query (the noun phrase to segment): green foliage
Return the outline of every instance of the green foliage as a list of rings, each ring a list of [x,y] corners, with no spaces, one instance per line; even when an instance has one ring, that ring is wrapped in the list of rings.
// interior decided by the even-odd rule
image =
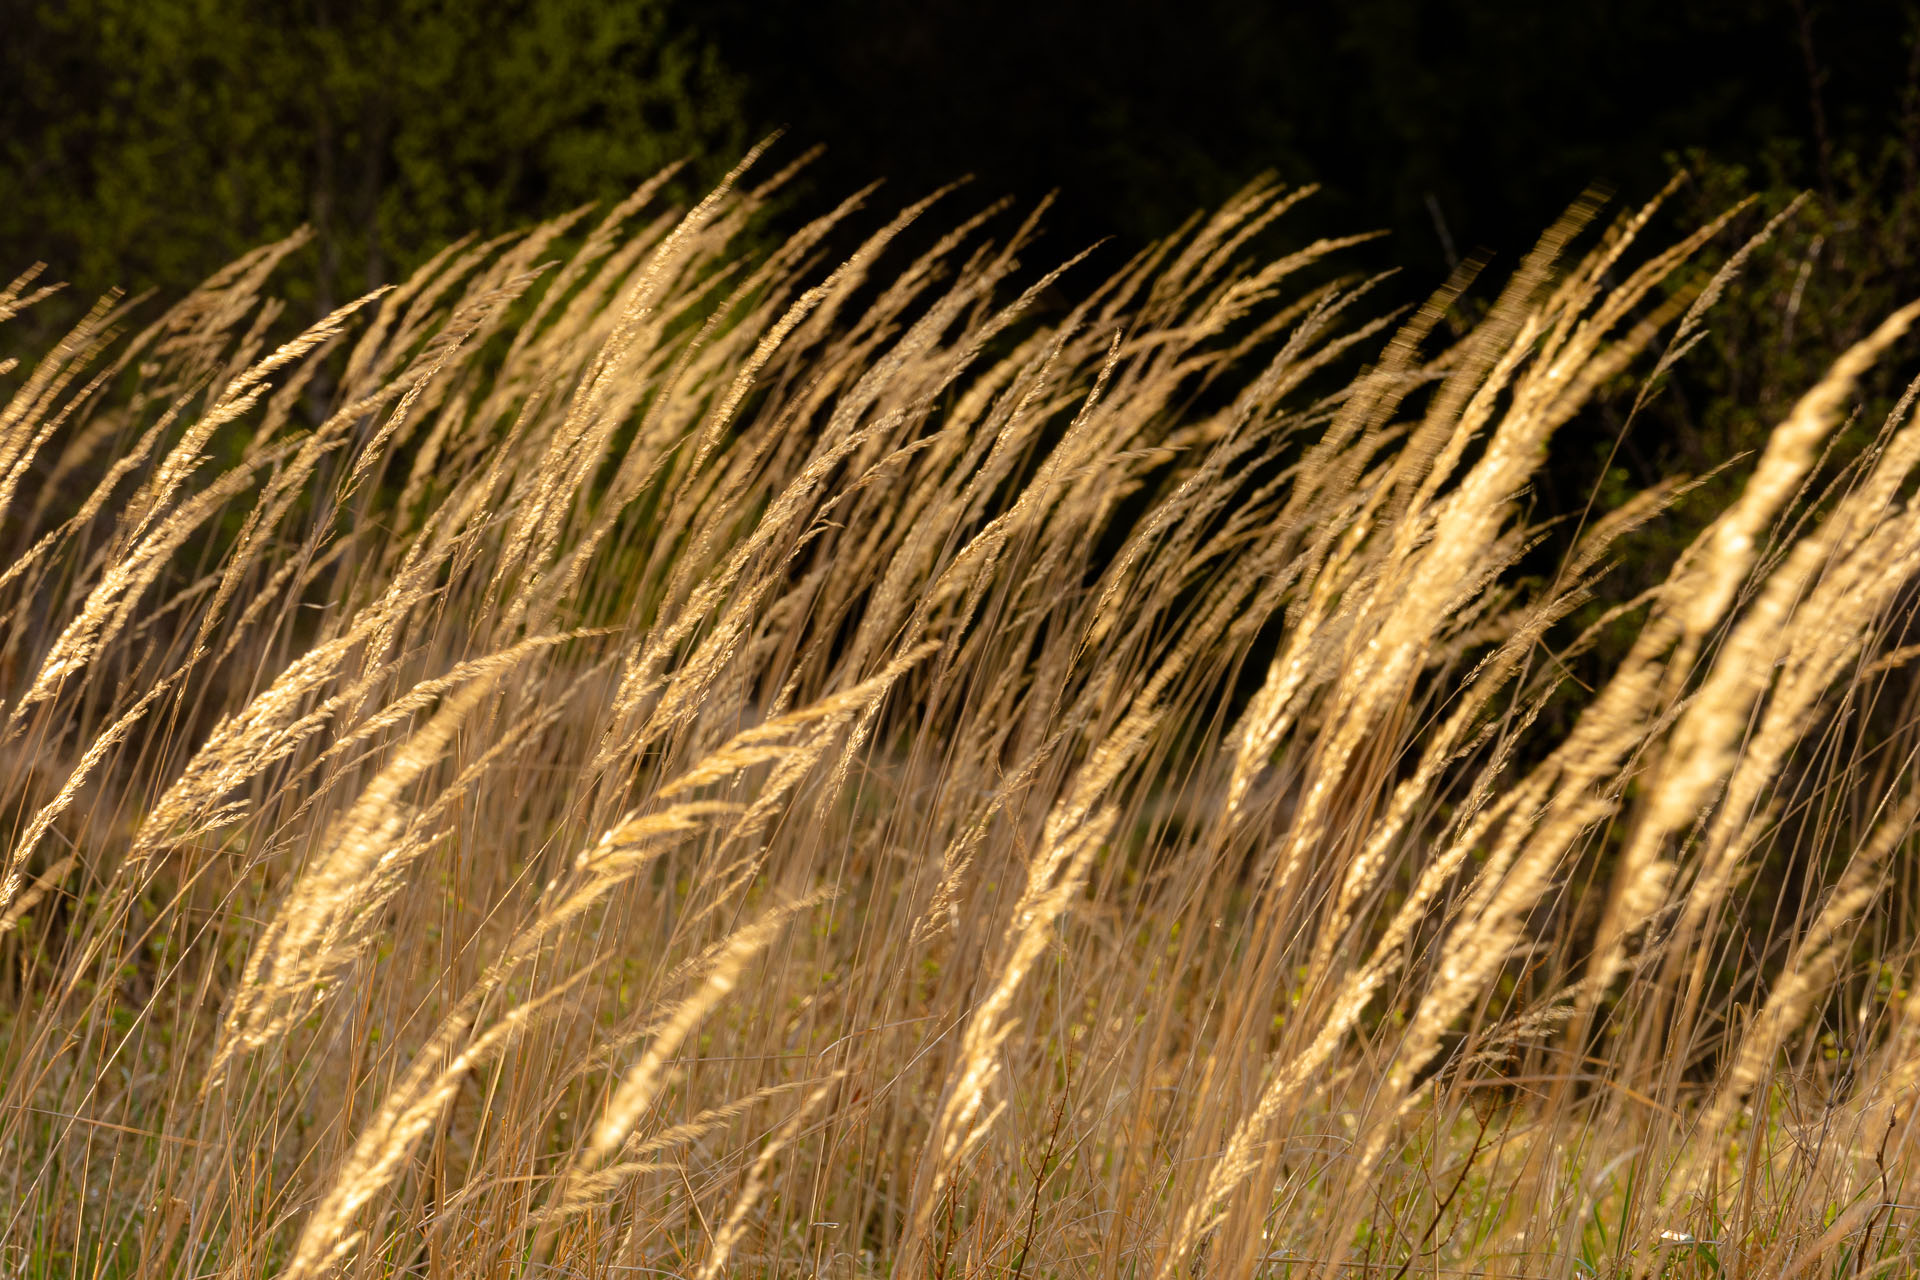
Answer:
[[[451,236],[502,231],[560,207],[615,195],[683,155],[735,156],[746,141],[737,85],[708,46],[682,32],[666,0],[606,5],[590,0],[513,0],[476,7],[417,0],[303,0],[276,23],[242,0],[77,0],[39,5],[0,48],[0,77],[10,88],[0,107],[0,257],[19,266],[51,254],[57,274],[83,286],[182,287],[253,244],[311,222],[318,241],[307,287],[322,306],[409,267]]]

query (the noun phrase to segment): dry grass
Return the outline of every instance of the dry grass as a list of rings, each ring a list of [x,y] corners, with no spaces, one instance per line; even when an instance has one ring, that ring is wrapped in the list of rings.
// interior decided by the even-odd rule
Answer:
[[[1719,226],[1652,252],[1649,216],[1575,208],[1498,289],[1462,278],[1414,313],[1368,320],[1368,281],[1299,286],[1343,241],[1249,264],[1248,242],[1300,194],[1264,185],[1101,282],[1081,263],[1030,269],[1032,219],[996,241],[986,214],[908,251],[940,202],[905,210],[837,264],[823,254],[865,216],[860,198],[762,254],[740,248],[780,174],[754,187],[754,158],[692,211],[659,212],[657,182],[592,224],[583,212],[489,244],[456,244],[411,278],[290,337],[266,283],[299,238],[251,254],[146,326],[110,297],[53,350],[14,369],[0,425],[0,770],[9,798],[0,879],[0,1273],[36,1277],[1044,1276],[1893,1274],[1911,1266],[1920,1074],[1912,580],[1920,565],[1920,430],[1904,402],[1861,458],[1828,455],[1859,376],[1903,339],[1911,307],[1842,359],[1741,467],[1745,486],[1648,595],[1593,617],[1609,558],[1685,487],[1682,477],[1549,542],[1525,495],[1560,429],[1606,386],[1663,378],[1732,279],[1676,283]],[[1568,665],[1623,628],[1634,637],[1594,689],[1576,688]],[[0,296],[0,319],[37,300],[31,275]],[[1476,325],[1452,319],[1466,289],[1491,299]]]

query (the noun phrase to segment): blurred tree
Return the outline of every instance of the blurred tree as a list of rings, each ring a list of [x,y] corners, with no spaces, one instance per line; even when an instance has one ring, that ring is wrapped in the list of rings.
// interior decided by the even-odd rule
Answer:
[[[0,264],[43,258],[90,289],[110,283],[178,289],[252,244],[310,222],[318,245],[302,283],[320,308],[386,277],[467,230],[498,231],[584,201],[620,193],[674,158],[695,156],[698,182],[746,145],[739,87],[708,46],[673,19],[670,0],[505,0],[480,6],[435,0],[303,0],[267,8],[241,0],[51,0],[18,14],[0,48]]]

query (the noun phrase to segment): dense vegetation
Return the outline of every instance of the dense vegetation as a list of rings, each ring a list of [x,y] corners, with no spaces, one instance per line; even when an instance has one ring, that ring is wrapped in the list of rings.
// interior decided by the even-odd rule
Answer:
[[[1581,414],[1654,412],[1715,330],[1718,307],[1773,290],[1790,223],[1739,205],[1662,244],[1657,210],[1576,205],[1513,270],[1460,276],[1406,312],[1338,266],[1354,242],[1258,255],[1301,192],[1267,182],[1106,275],[1036,250],[1034,217],[945,195],[896,212],[856,197],[784,237],[761,223],[788,174],[757,158],[688,210],[653,181],[613,208],[444,249],[399,285],[296,324],[271,289],[305,234],[254,251],[157,315],[110,297],[17,367],[0,421],[0,769],[9,805],[0,875],[0,1247],[13,1274],[48,1276],[1299,1275],[1889,1274],[1911,1257],[1920,1035],[1912,593],[1920,552],[1913,397],[1859,417],[1919,311],[1823,309],[1857,337],[1830,367],[1775,369],[1753,453],[1606,489],[1588,509],[1541,510],[1537,486],[1590,452]],[[29,276],[0,296],[0,318],[50,302]]]
[[[0,341],[0,1277],[1062,1276],[1889,1276],[1913,1270],[1920,1161],[1920,689],[1917,685],[1920,9],[1811,0],[1358,0],[1342,5],[674,0],[402,1],[22,0],[0,26],[0,285]]]

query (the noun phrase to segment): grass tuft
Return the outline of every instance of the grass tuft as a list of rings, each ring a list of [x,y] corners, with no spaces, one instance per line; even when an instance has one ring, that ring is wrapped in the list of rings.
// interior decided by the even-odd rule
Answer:
[[[1038,214],[1001,231],[998,206],[925,237],[945,191],[850,241],[871,191],[769,244],[757,150],[695,208],[664,211],[656,180],[589,227],[584,214],[440,254],[413,276],[294,332],[266,288],[299,236],[250,254],[157,317],[108,296],[52,349],[0,372],[0,1102],[0,1272],[27,1277],[1061,1276],[1892,1275],[1911,1265],[1920,1145],[1920,958],[1913,613],[1920,549],[1912,391],[1858,456],[1834,456],[1859,385],[1920,314],[1898,310],[1803,393],[1651,592],[1621,600],[1607,572],[1697,479],[1678,475],[1608,511],[1538,513],[1528,496],[1562,429],[1602,395],[1642,403],[1699,336],[1739,269],[1691,274],[1724,218],[1662,249],[1643,246],[1659,202],[1614,218],[1583,201],[1499,284],[1462,275],[1411,313],[1377,315],[1369,281],[1336,275],[1348,237],[1258,262],[1255,235],[1304,194],[1266,183],[1103,279],[1082,257],[1031,269]],[[30,270],[0,294],[0,322],[47,295]]]

